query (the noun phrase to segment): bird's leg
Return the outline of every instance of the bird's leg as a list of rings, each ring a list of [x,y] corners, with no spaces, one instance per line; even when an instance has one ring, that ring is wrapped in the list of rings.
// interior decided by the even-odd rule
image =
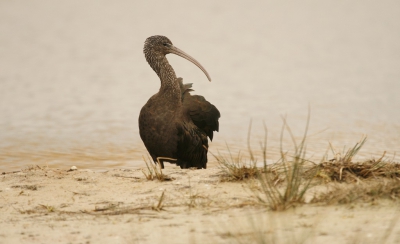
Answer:
[[[156,158],[158,163],[161,167],[163,169],[164,169],[164,165],[163,160],[177,161],[177,159],[165,157],[158,157]]]

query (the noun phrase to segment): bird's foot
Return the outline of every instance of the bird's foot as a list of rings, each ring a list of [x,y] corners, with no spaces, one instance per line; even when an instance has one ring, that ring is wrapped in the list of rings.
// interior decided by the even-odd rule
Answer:
[[[158,163],[161,167],[163,170],[164,168],[164,162],[162,161],[166,160],[173,161],[177,161],[177,159],[165,157],[158,157],[156,158]]]

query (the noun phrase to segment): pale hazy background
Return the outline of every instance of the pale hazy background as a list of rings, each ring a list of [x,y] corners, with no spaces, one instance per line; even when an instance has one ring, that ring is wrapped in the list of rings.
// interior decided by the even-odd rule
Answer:
[[[27,1],[2,0],[0,4],[0,171],[8,171],[35,164],[69,168],[72,164],[82,168],[132,167],[142,166],[141,158],[146,152],[138,134],[137,119],[140,109],[151,95],[158,91],[159,79],[146,62],[142,51],[144,40],[151,35],[166,35],[174,44],[200,61],[213,78],[211,84],[197,67],[182,58],[171,55],[167,56],[178,75],[186,82],[194,83],[194,89],[218,107],[221,112],[220,132],[215,135],[211,151],[224,150],[226,141],[233,149],[246,150],[246,139],[249,120],[253,120],[253,145],[256,149],[263,134],[262,124],[264,120],[269,132],[269,159],[278,160],[279,138],[282,122],[281,116],[285,115],[295,134],[301,137],[306,121],[309,105],[311,109],[308,150],[311,158],[324,155],[330,141],[340,151],[355,144],[362,135],[368,135],[368,141],[360,153],[360,157],[377,158],[385,151],[390,159],[400,152],[400,1],[177,1]]]

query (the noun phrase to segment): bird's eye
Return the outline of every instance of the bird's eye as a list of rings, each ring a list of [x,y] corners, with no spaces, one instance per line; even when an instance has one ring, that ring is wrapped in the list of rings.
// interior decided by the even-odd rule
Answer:
[[[167,47],[168,45],[168,43],[163,43],[163,45]]]

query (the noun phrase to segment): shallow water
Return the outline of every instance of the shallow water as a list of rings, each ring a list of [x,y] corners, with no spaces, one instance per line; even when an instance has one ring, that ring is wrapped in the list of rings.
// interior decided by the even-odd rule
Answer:
[[[196,3],[167,2],[105,1],[3,1],[0,5],[0,143],[0,171],[11,171],[35,164],[68,168],[73,165],[83,168],[136,167],[143,165],[141,156],[147,153],[138,135],[137,119],[140,109],[149,97],[157,91],[159,84],[158,78],[145,61],[142,50],[144,40],[150,35],[161,34],[168,36],[176,46],[189,53],[202,63],[214,80],[210,83],[197,67],[179,57],[167,56],[179,77],[183,77],[185,82],[193,82],[197,94],[203,95],[221,110],[220,132],[215,135],[211,150],[225,152],[227,143],[234,153],[245,150],[249,121],[253,120],[252,137],[252,148],[259,153],[259,142],[264,136],[263,122],[268,127],[268,156],[271,161],[279,158],[280,134],[284,115],[298,141],[303,134],[309,106],[311,111],[307,149],[309,158],[318,159],[326,152],[330,142],[340,152],[356,143],[365,134],[369,138],[360,153],[360,158],[380,157],[385,150],[387,157],[392,158],[400,152],[400,32],[400,3],[396,1],[338,3],[334,1],[293,3],[289,2],[259,2],[250,5],[240,1],[203,1]],[[284,140],[285,150],[290,147],[290,138],[286,136]]]

